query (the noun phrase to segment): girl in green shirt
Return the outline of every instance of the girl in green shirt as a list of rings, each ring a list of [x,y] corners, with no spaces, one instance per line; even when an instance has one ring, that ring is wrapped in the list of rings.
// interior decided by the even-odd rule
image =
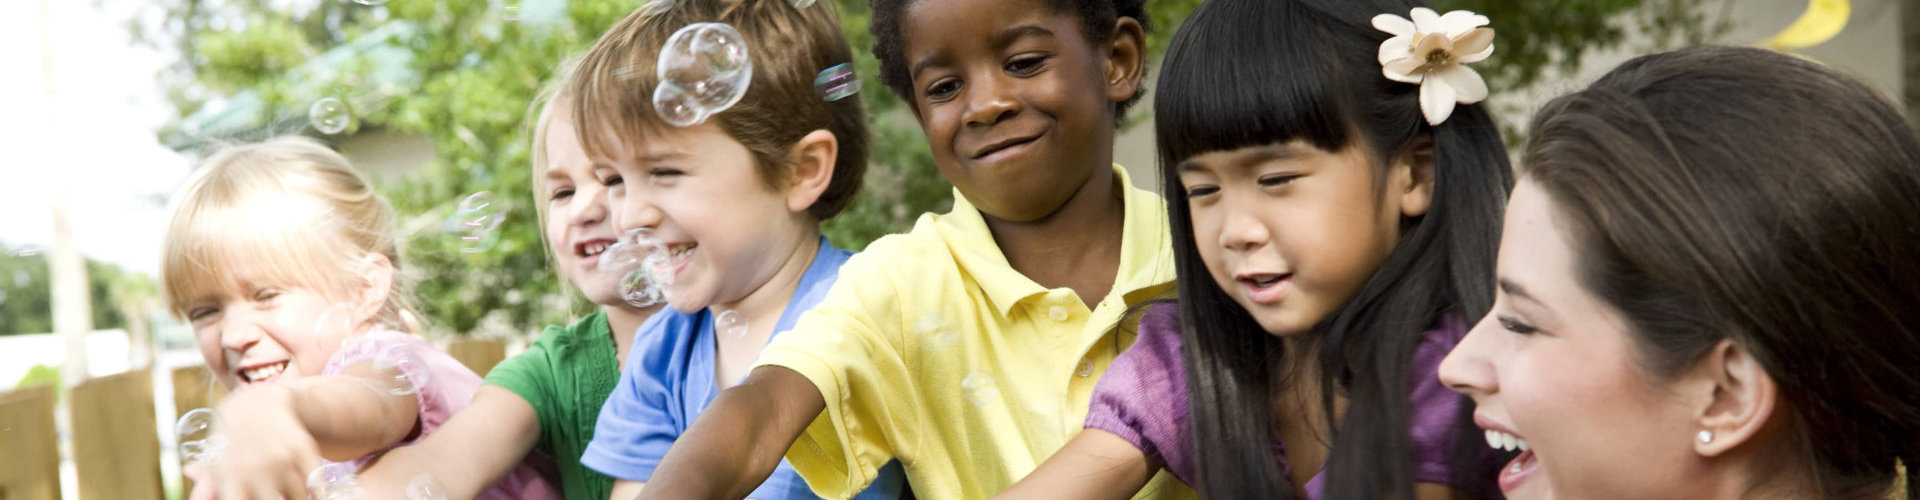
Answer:
[[[534,123],[532,157],[533,189],[548,253],[561,277],[602,309],[565,327],[549,326],[528,349],[491,369],[467,410],[455,415],[425,440],[390,452],[360,473],[360,484],[371,493],[398,494],[414,478],[426,473],[444,487],[449,498],[470,498],[500,479],[530,451],[553,457],[562,491],[568,499],[604,499],[610,496],[612,479],[580,465],[580,456],[592,438],[598,412],[616,384],[635,331],[659,306],[640,308],[623,301],[619,288],[621,275],[597,270],[601,255],[618,238],[608,218],[606,190],[593,176],[592,167],[568,118],[567,97],[552,83],[533,103],[538,118]],[[564,62],[552,81],[563,82],[578,60]]]

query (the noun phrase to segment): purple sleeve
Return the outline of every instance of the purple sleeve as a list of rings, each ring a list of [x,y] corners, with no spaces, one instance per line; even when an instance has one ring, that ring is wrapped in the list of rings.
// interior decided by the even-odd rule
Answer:
[[[1177,307],[1173,304],[1158,304],[1149,308],[1139,325],[1139,332],[1135,343],[1118,357],[1097,384],[1091,399],[1085,427],[1115,434],[1138,448],[1151,461],[1167,470],[1180,480],[1187,481],[1192,471],[1192,445],[1188,391],[1185,378]]]
[[[1452,447],[1459,434],[1457,422],[1462,396],[1445,387],[1439,380],[1437,371],[1440,363],[1465,334],[1465,326],[1458,317],[1448,316],[1442,319],[1441,327],[1427,332],[1423,340],[1414,353],[1409,373],[1411,379],[1411,435],[1414,463],[1414,477],[1417,482],[1440,484],[1463,488],[1469,485],[1455,484]]]

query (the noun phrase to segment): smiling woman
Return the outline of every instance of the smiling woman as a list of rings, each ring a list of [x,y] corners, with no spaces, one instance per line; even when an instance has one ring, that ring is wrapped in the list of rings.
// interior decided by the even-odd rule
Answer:
[[[1920,380],[1911,373],[1920,358],[1920,267],[1920,142],[1896,109],[1866,85],[1814,63],[1752,48],[1699,48],[1635,58],[1587,88],[1552,101],[1537,114],[1523,160],[1529,166],[1509,203],[1499,262],[1498,303],[1441,366],[1442,380],[1479,403],[1475,421],[1495,440],[1525,449],[1500,475],[1510,498],[1886,498],[1893,487],[1897,466],[1920,458]],[[1897,498],[1920,498],[1920,489],[1909,483]]]

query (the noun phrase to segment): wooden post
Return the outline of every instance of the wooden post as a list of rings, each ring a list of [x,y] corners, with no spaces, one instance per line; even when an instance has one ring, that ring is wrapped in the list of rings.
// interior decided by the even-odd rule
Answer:
[[[480,376],[485,377],[492,367],[504,360],[506,348],[505,341],[501,339],[478,339],[462,338],[451,341],[447,346],[447,353]]]
[[[37,385],[17,389],[0,395],[0,456],[6,457],[7,465],[0,468],[0,500],[57,500],[61,497],[59,473],[60,458],[57,443],[55,414],[56,392],[52,385]]]
[[[158,435],[156,429],[151,373],[144,370],[134,370],[87,381],[72,389],[70,403],[72,453],[78,476],[80,500],[135,499],[164,499],[160,472]]]
[[[171,373],[175,413],[174,417],[176,422],[181,415],[198,408],[213,408],[228,391],[215,381],[209,369],[203,365],[176,368]],[[180,498],[187,498],[192,489],[192,482],[185,477],[183,473],[180,479]],[[181,462],[183,472],[186,464]]]

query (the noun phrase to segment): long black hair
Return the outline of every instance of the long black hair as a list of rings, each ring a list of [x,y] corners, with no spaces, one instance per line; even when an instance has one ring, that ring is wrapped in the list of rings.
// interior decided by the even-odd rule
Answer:
[[[1424,136],[1433,140],[1434,182],[1431,206],[1425,215],[1405,219],[1397,246],[1350,300],[1308,332],[1318,341],[1321,403],[1334,425],[1324,493],[1327,499],[1413,498],[1409,362],[1424,333],[1448,313],[1477,319],[1491,308],[1495,257],[1504,202],[1514,179],[1496,126],[1481,105],[1460,105],[1442,125],[1429,126],[1420,113],[1419,87],[1383,78],[1377,48],[1390,36],[1370,26],[1372,17],[1387,12],[1405,17],[1419,3],[1407,0],[1211,0],[1195,10],[1176,34],[1167,53],[1154,103],[1163,192],[1168,194],[1196,454],[1195,488],[1208,498],[1293,497],[1294,485],[1280,472],[1273,453],[1273,402],[1287,372],[1281,338],[1268,334],[1211,279],[1198,251],[1185,190],[1173,168],[1184,160],[1208,152],[1302,140],[1329,152],[1363,144],[1377,167]],[[1457,439],[1454,448],[1456,481],[1475,496],[1486,496],[1492,473],[1476,439]],[[1478,436],[1470,421],[1471,402],[1463,398],[1457,426],[1462,437]],[[1336,393],[1349,401],[1344,417],[1333,418]]]

